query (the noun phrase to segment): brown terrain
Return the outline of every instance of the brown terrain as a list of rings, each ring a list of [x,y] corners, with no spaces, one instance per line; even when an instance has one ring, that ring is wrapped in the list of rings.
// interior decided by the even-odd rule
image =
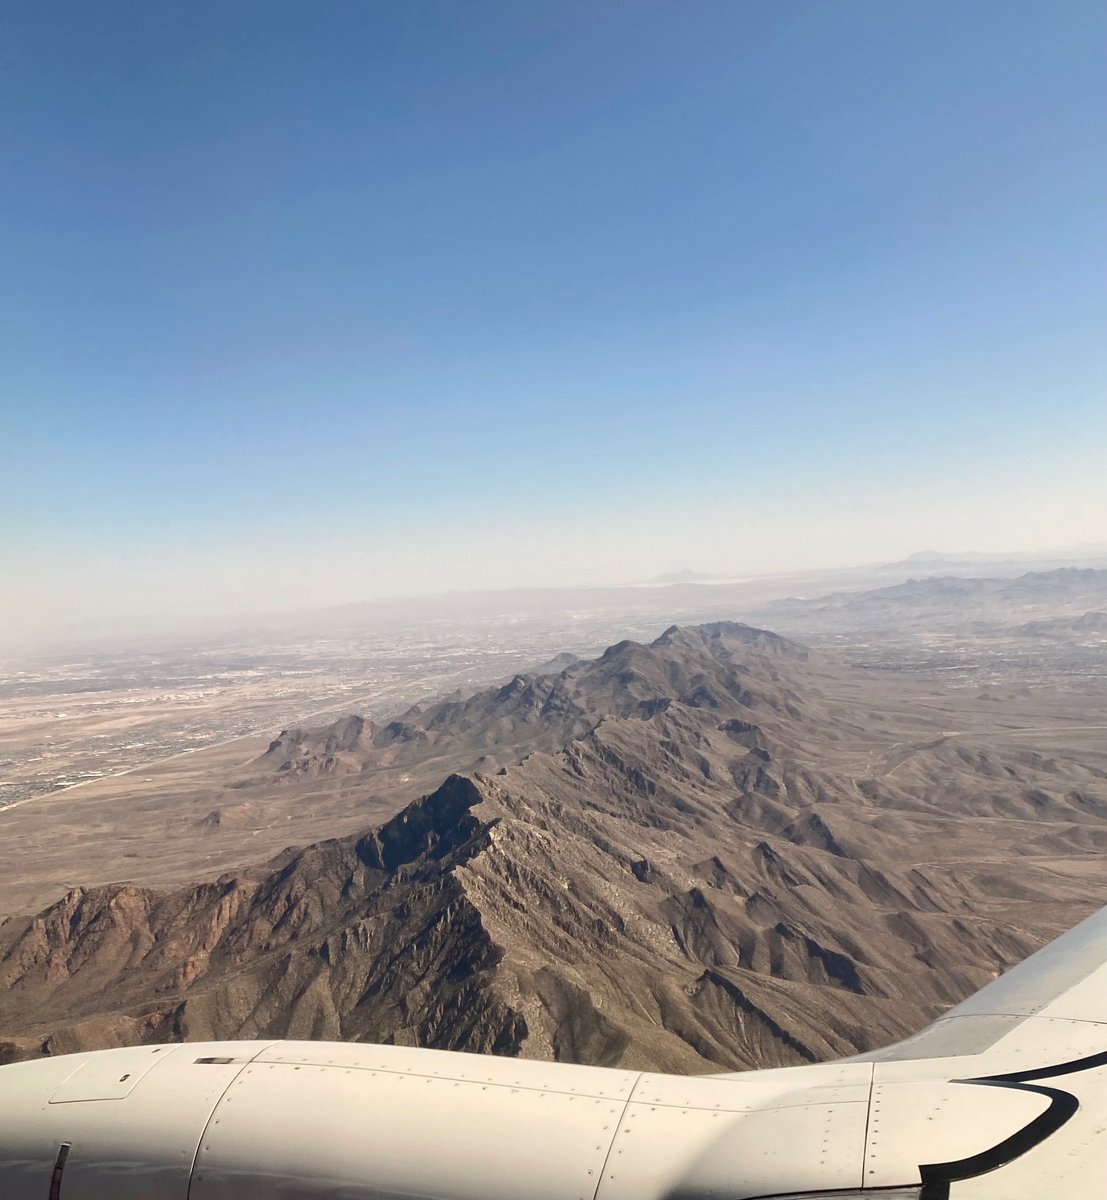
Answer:
[[[319,1037],[374,1040],[686,1071],[805,1061],[872,1047],[910,1032],[1103,903],[1107,838],[1107,759],[1103,697],[949,692],[846,668],[769,632],[722,623],[668,631],[648,646],[623,641],[595,660],[416,708],[380,726],[352,716],[321,729],[287,730],[245,764],[220,759],[222,802],[211,807],[198,783],[185,808],[168,815],[151,788],[134,820],[175,843],[174,872],[190,860],[200,882],[158,887],[158,856],[135,858],[130,883],[88,886],[112,865],[69,858],[74,885],[42,910],[0,922],[0,1059],[178,1037]],[[260,855],[296,822],[269,819],[304,807],[339,836],[212,878],[220,860]],[[64,800],[45,799],[9,815],[18,836],[46,840],[46,829],[17,826]],[[39,877],[26,865],[17,904]]]

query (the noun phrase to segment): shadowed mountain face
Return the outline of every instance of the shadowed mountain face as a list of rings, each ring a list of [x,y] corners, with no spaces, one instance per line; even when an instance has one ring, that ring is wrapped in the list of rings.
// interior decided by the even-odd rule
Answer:
[[[127,886],[75,890],[41,914],[0,924],[0,1030],[7,1057],[181,1037],[321,1037],[374,1040],[679,1071],[807,1061],[880,1044],[913,1030],[1100,904],[1107,834],[1107,773],[1062,758],[990,749],[940,730],[875,762],[864,729],[883,720],[882,699],[782,638],[735,624],[669,630],[650,646],[622,642],[592,662],[416,709],[379,730],[355,717],[316,731],[285,731],[262,757],[275,776],[329,769],[354,773],[390,762],[445,756],[463,744],[509,763],[494,774],[455,775],[374,831],[286,852],[265,867],[170,892]]]

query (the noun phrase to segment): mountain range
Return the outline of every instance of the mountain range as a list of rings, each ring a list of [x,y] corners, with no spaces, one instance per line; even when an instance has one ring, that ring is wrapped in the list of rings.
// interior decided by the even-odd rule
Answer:
[[[289,849],[267,863],[169,891],[127,884],[76,889],[36,915],[0,922],[0,1060],[110,1045],[191,1038],[306,1037],[361,1039],[670,1070],[704,1070],[807,1061],[869,1048],[909,1033],[1102,903],[1102,855],[1107,846],[1107,769],[1068,755],[992,745],[946,726],[947,713],[908,715],[895,691],[762,629],[724,622],[671,629],[648,645],[621,641],[596,658],[415,708],[381,725],[353,714],[323,728],[284,730],[252,766],[281,788],[336,773],[353,786],[383,768],[471,759],[475,764],[362,833]]]
[[[1031,618],[1048,619],[1081,615],[1087,610],[1107,605],[1107,569],[1065,567],[1047,571],[1027,572],[1014,578],[937,575],[910,579],[894,585],[863,591],[843,591],[815,597],[794,597],[772,602],[760,614],[792,624],[796,621],[823,622],[874,634],[918,628],[932,634],[935,630],[987,626],[1005,627]]]

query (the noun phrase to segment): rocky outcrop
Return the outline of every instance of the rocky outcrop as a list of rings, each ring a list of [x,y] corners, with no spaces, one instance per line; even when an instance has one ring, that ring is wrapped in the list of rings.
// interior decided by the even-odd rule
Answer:
[[[321,776],[345,774],[360,770],[364,761],[364,753],[371,744],[375,733],[373,724],[359,715],[348,715],[327,726],[308,729],[293,728],[281,731],[258,761],[262,765],[289,779],[309,779]]]

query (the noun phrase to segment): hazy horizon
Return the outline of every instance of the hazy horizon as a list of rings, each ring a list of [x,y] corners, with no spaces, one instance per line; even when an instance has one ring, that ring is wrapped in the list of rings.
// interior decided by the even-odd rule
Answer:
[[[1083,0],[1049,11],[1028,2],[925,6],[629,3],[368,5],[260,3],[163,9],[128,0],[109,9],[18,6],[5,17],[2,221],[6,251],[4,401],[8,453],[0,482],[0,644],[30,646],[97,623],[232,616],[488,588],[619,585],[687,568],[717,574],[763,575],[893,561],[921,551],[1021,553],[1107,539],[1105,366],[1107,9]]]
[[[817,591],[824,587],[833,590],[839,577],[845,575],[844,590],[882,585],[878,580],[863,581],[864,571],[903,566],[902,576],[930,574],[929,562],[955,564],[963,569],[955,573],[973,575],[972,564],[1005,564],[1013,574],[1034,571],[1042,564],[1107,567],[1107,542],[1031,548],[998,548],[991,553],[974,548],[942,551],[931,547],[890,558],[855,561],[797,563],[760,571],[744,571],[685,564],[648,575],[577,580],[557,571],[548,578],[518,582],[371,594],[365,593],[297,600],[288,591],[272,597],[267,605],[253,596],[241,599],[239,607],[224,605],[132,609],[83,606],[79,617],[68,621],[46,620],[36,625],[27,623],[12,637],[7,626],[0,626],[0,654],[15,662],[21,649],[28,654],[110,651],[122,645],[156,647],[160,642],[173,643],[244,633],[252,620],[264,622],[255,632],[265,633],[267,620],[278,633],[291,620],[326,634],[326,617],[340,617],[345,609],[373,609],[394,619],[402,615],[404,602],[417,602],[419,612],[443,619],[459,608],[473,615],[465,601],[485,597],[509,603],[513,595],[534,592],[566,592],[578,600],[583,593],[651,588],[664,589],[686,581],[670,578],[689,572],[701,578],[687,581],[704,587],[705,601],[713,584],[764,583],[811,579]]]

